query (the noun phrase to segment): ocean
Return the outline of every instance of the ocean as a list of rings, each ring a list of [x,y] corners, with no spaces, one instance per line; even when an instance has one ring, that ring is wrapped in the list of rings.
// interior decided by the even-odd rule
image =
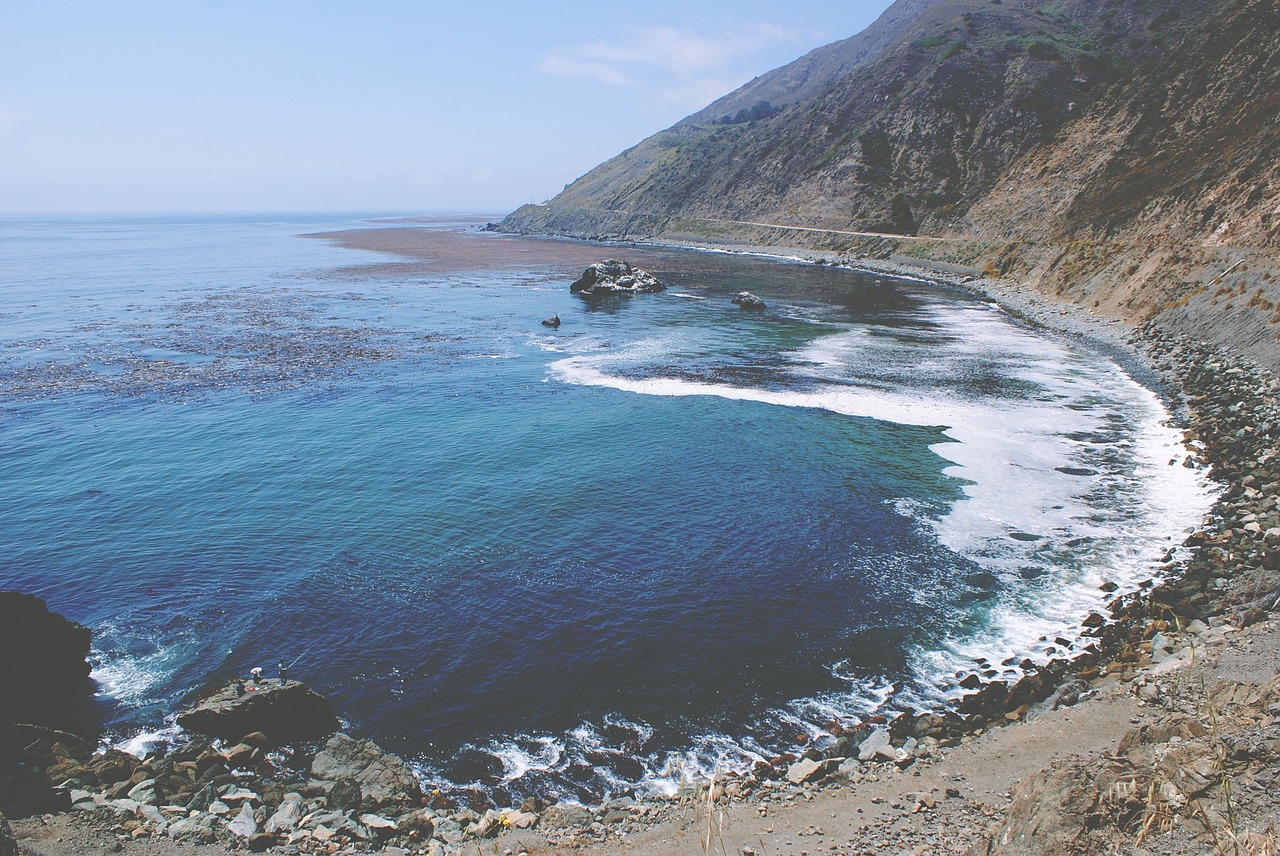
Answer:
[[[1087,614],[1147,580],[1209,508],[1214,491],[1187,457],[1159,399],[1103,355],[1020,323],[993,304],[939,284],[781,259],[655,247],[605,246],[479,232],[477,218],[444,215],[406,220],[346,215],[0,218],[0,587],[33,593],[92,630],[96,712],[107,742],[137,751],[182,738],[171,720],[188,694],[259,666],[272,677],[278,663],[331,699],[350,730],[408,758],[430,788],[481,791],[504,803],[535,795],[589,802],[632,789],[671,790],[684,778],[737,769],[879,710],[946,704],[975,670],[1016,678],[1022,659],[1040,663],[1074,649]],[[616,257],[644,267],[669,285],[663,293],[587,301],[568,292],[586,261]],[[414,255],[389,255],[313,234],[372,229]],[[729,298],[746,289],[768,302],[765,312],[743,312]]]

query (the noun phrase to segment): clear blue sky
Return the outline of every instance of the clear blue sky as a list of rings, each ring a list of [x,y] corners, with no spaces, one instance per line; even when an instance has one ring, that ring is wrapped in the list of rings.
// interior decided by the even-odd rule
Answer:
[[[548,198],[592,167],[760,74],[864,28],[888,5],[888,0],[650,0],[624,3],[403,0],[316,2],[253,0],[115,1],[0,0],[0,212],[91,212],[378,210],[503,210]]]

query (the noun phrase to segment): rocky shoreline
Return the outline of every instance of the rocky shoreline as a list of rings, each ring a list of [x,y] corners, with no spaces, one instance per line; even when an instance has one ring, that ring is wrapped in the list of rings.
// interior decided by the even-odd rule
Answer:
[[[108,842],[171,841],[285,853],[457,853],[496,837],[497,852],[549,852],[594,845],[606,850],[641,836],[690,828],[716,812],[743,812],[764,818],[774,805],[809,801],[822,792],[848,793],[946,763],[950,752],[971,747],[994,728],[1051,714],[1118,687],[1161,714],[1107,758],[1109,781],[1082,761],[1071,772],[1028,776],[1007,808],[969,812],[953,807],[956,835],[921,852],[951,852],[962,843],[980,853],[1042,852],[1045,840],[1045,789],[1093,777],[1090,787],[1074,789],[1077,810],[1057,812],[1063,852],[1089,852],[1085,844],[1132,840],[1145,823],[1148,848],[1156,825],[1185,830],[1199,823],[1207,832],[1186,840],[1210,849],[1226,823],[1212,820],[1211,797],[1236,775],[1269,783],[1276,771],[1280,688],[1275,682],[1204,688],[1216,712],[1212,731],[1173,686],[1196,666],[1197,653],[1227,645],[1247,627],[1271,627],[1280,576],[1280,419],[1276,379],[1217,348],[1169,335],[1152,323],[1135,328],[1095,320],[1004,283],[928,275],[989,296],[1026,320],[1130,354],[1150,371],[1194,448],[1225,489],[1202,530],[1188,537],[1189,558],[1166,557],[1161,579],[1135,593],[1116,593],[1109,615],[1088,615],[1085,636],[1067,646],[1071,651],[1015,681],[983,680],[981,662],[950,711],[907,711],[858,723],[831,723],[825,736],[761,763],[749,774],[687,784],[671,797],[620,796],[596,807],[527,801],[519,807],[461,806],[438,793],[425,793],[400,760],[371,744],[337,732],[321,742],[278,746],[257,730],[232,738],[201,738],[167,753],[139,759],[114,751],[98,752],[65,732],[22,731],[21,764],[42,771],[71,825]],[[38,816],[18,824],[19,836],[37,839],[37,853],[84,852],[57,849],[41,829],[65,829],[63,822]],[[912,815],[940,814],[958,798],[945,789],[909,800]],[[832,852],[875,852],[881,830],[870,828]],[[920,277],[921,269],[876,263],[875,269]]]

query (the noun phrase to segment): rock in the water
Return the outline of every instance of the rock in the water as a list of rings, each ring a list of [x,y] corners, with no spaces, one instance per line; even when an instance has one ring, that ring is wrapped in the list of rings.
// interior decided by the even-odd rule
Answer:
[[[328,740],[312,762],[312,774],[315,778],[332,781],[349,778],[359,784],[364,796],[379,804],[390,802],[418,803],[422,796],[420,784],[408,766],[398,757],[382,749],[371,741],[354,739],[344,733],[336,733]]]
[[[270,683],[260,684],[254,689],[239,693],[235,681],[177,716],[177,723],[185,729],[231,740],[237,740],[252,732],[264,732],[275,743],[287,743],[318,738],[336,730],[339,724],[330,704],[325,698],[299,682],[291,681],[286,684]]]
[[[0,686],[7,688],[0,696],[0,720],[45,723],[57,718],[67,701],[79,695],[90,697],[88,652],[90,644],[90,632],[88,628],[50,611],[40,598],[13,591],[0,591]]]
[[[747,291],[743,291],[736,295],[731,302],[743,309],[748,310],[761,311],[766,308],[765,302],[759,297]]]
[[[546,319],[541,322],[542,325],[553,328],[557,328],[561,325],[561,321],[558,315],[555,315],[550,318]]]
[[[570,286],[571,293],[589,296],[608,294],[622,294],[655,293],[665,290],[665,286],[648,272],[617,260],[609,260],[588,266],[580,278]]]

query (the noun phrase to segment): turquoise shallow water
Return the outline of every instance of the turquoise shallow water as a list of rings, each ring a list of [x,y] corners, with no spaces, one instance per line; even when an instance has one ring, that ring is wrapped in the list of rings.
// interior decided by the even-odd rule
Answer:
[[[331,696],[351,727],[412,758],[432,784],[593,799],[630,786],[659,787],[718,763],[730,767],[886,703],[941,703],[978,658],[1050,657],[1047,644],[1105,601],[1100,582],[1135,583],[1208,502],[1197,473],[1168,463],[1180,454],[1155,399],[1103,358],[1020,327],[996,308],[929,284],[727,254],[612,247],[669,282],[666,293],[590,304],[568,294],[570,245],[474,233],[469,222],[441,217],[421,226],[423,242],[448,241],[451,263],[402,260],[297,236],[334,228],[391,226],[340,217],[1,220],[0,365],[0,586],[33,592],[94,629],[100,713],[112,737],[134,747],[162,737],[177,700],[206,681],[298,659],[292,673]],[[746,287],[770,302],[765,314],[741,312],[728,298]],[[555,313],[565,322],[555,331],[537,322]]]

